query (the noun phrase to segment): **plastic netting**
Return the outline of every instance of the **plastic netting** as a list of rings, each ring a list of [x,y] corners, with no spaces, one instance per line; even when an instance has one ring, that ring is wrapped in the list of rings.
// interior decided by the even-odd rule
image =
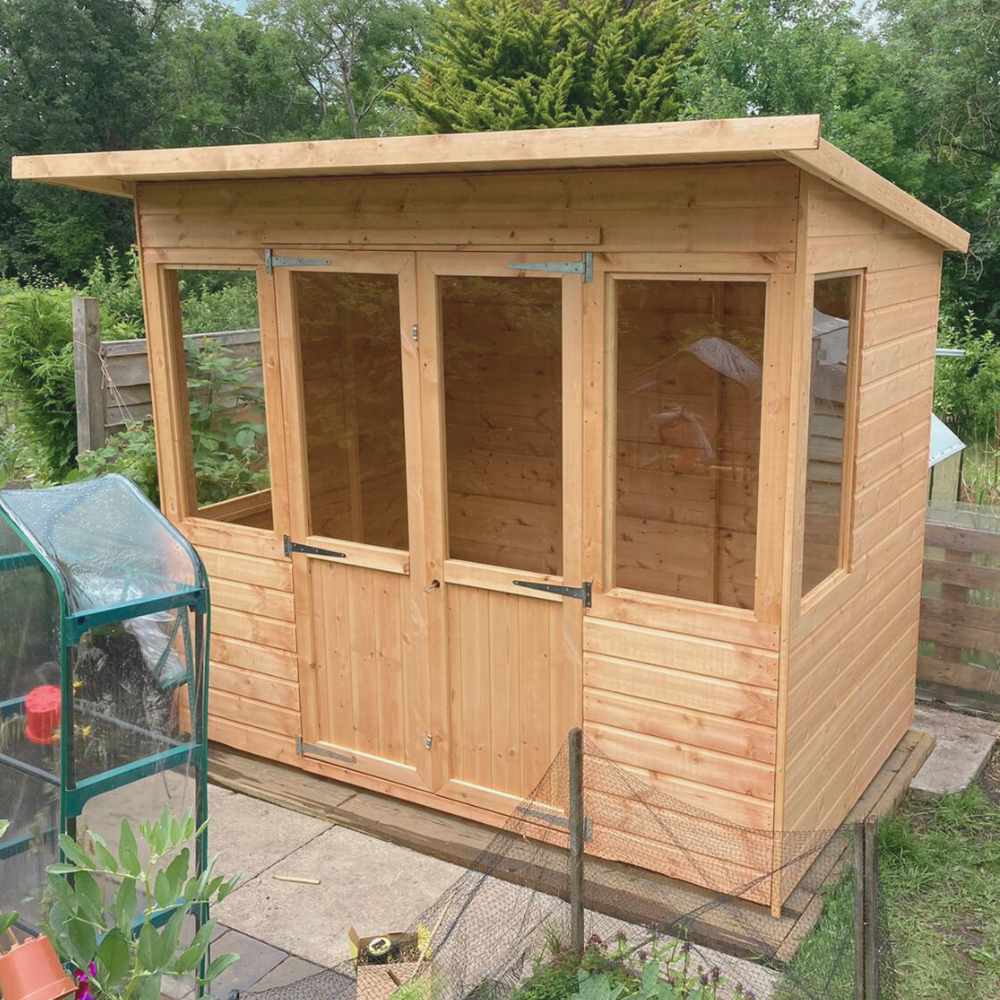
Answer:
[[[677,997],[854,1000],[856,968],[854,826],[779,835],[734,825],[649,786],[601,755],[595,746],[585,742],[583,809],[587,834],[583,888],[586,953],[592,966],[612,962],[636,973],[652,955],[661,958],[661,977],[674,982]],[[562,1000],[576,991],[573,985],[552,991],[551,971],[567,966],[571,939],[568,753],[562,752],[533,793],[465,873],[411,927],[362,928],[363,934],[409,932],[396,940],[397,961],[379,965],[347,959],[337,967],[285,987],[252,994],[255,1000],[306,1000],[356,997],[360,1000],[387,1000],[395,992],[414,1000],[413,985],[423,982],[415,997],[454,1000],[476,997]],[[876,967],[882,984],[877,995],[888,1000],[898,995],[888,936],[881,918]],[[785,898],[780,919],[765,906],[773,880],[780,880]],[[538,969],[550,979],[544,990],[535,986]],[[682,881],[686,877],[715,887],[713,892]]]
[[[44,489],[0,491],[0,507],[56,568],[63,579],[70,610],[76,612],[154,598],[197,586],[196,568],[188,550],[163,516],[122,476],[110,475],[93,480]]]

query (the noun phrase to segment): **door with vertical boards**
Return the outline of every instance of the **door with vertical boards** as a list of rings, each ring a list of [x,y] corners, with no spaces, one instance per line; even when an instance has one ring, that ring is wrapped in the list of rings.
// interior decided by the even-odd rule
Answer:
[[[437,751],[433,756],[434,786],[442,795],[506,813],[532,792],[564,744],[569,729],[580,723],[582,621],[585,591],[581,577],[580,483],[582,415],[581,327],[583,266],[579,256],[466,253],[417,254],[427,573],[431,729]]]
[[[313,248],[270,257],[274,270],[288,440],[291,535],[284,544],[293,564],[299,657],[302,738],[300,750],[305,756],[415,787],[430,788],[431,774],[428,746],[423,525],[420,446],[419,361],[416,337],[415,256],[411,253],[317,251]]]
[[[477,805],[506,813],[536,787],[581,716],[581,647],[585,590],[581,576],[581,322],[583,274],[563,256],[316,251],[273,257],[288,438],[292,534],[285,544],[293,563],[300,667],[303,755]]]

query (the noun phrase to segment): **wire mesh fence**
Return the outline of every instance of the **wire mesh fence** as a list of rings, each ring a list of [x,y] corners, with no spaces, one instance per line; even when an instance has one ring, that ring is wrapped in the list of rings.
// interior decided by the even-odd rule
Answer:
[[[337,967],[287,986],[254,994],[254,1000],[313,1000],[317,998],[424,1000],[559,1000],[579,994],[582,1000],[615,997],[786,1000],[894,1000],[898,989],[880,898],[874,823],[867,840],[853,824],[829,830],[775,834],[734,825],[648,786],[606,758],[588,741],[584,741],[578,810],[571,801],[572,750],[564,749],[529,798],[523,801],[475,862],[410,928],[368,928],[381,934],[356,942],[357,954]],[[780,917],[773,917],[767,904],[774,889],[784,901]],[[583,854],[571,850],[574,832],[584,840]]]

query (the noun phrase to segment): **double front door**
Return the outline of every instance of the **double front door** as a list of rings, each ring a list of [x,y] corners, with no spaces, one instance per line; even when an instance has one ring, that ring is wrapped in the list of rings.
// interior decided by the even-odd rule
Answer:
[[[582,602],[581,589],[582,273],[545,267],[575,256],[311,251],[275,268],[292,532],[285,545],[294,563],[304,754],[350,769],[504,811],[533,790],[581,715]]]

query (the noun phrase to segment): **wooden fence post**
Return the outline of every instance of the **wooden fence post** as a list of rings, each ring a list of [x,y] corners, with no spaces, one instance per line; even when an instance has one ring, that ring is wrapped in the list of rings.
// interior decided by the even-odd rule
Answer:
[[[102,447],[105,441],[105,406],[101,357],[100,312],[99,301],[93,297],[73,297],[72,305],[78,452],[82,453]]]
[[[865,930],[865,824],[859,821],[854,824],[853,829],[854,905],[854,956],[855,1000],[865,1000],[865,947],[866,943]]]
[[[584,865],[585,823],[583,797],[583,734],[581,728],[574,728],[569,732],[568,743],[570,852],[569,890],[571,913],[571,942],[574,953],[582,956],[584,949]]]
[[[869,816],[865,825],[865,871],[864,875],[865,891],[865,982],[866,1000],[880,1000],[879,924],[879,869],[877,835],[878,831],[878,817]]]
[[[855,955],[855,1000],[880,1000],[880,963],[879,958],[880,940],[879,902],[878,817],[868,816],[868,820],[854,824],[854,842],[853,846],[855,878],[854,913]]]

